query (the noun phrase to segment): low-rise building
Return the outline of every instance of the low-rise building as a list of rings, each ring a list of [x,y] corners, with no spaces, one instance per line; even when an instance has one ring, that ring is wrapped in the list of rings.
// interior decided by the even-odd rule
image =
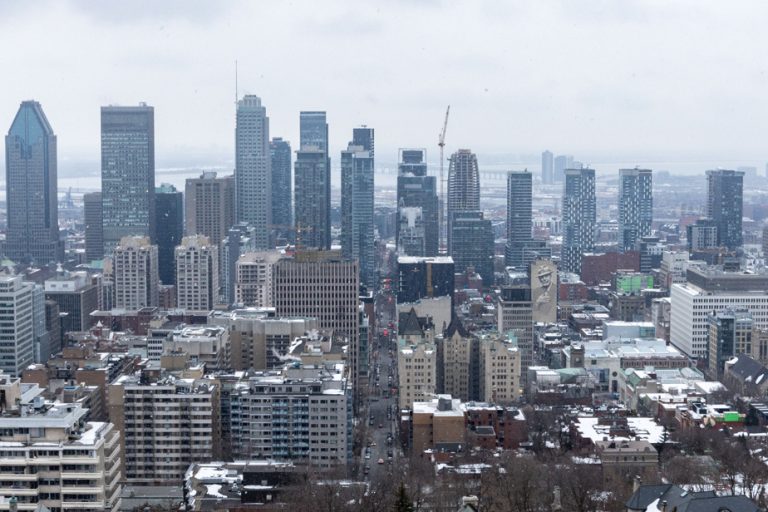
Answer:
[[[413,453],[419,454],[428,449],[445,452],[461,452],[465,447],[466,432],[465,425],[465,415],[461,400],[453,398],[449,395],[439,395],[438,397],[429,401],[418,401],[413,403],[413,410],[411,420],[412,443]]]

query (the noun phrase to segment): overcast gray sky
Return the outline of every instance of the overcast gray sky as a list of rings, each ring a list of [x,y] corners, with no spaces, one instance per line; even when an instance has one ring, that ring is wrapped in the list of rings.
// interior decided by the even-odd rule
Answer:
[[[378,157],[390,160],[399,146],[425,146],[434,154],[446,104],[452,104],[446,150],[469,147],[480,153],[537,153],[546,148],[578,155],[617,154],[639,162],[662,155],[682,159],[768,159],[768,58],[768,3],[759,1],[464,1],[243,1],[221,2],[190,0],[0,2],[0,120],[6,132],[21,99],[40,100],[59,138],[60,167],[66,169],[74,163],[99,161],[99,105],[146,102],[155,107],[157,163],[231,164],[234,145],[234,60],[239,60],[239,92],[260,95],[271,119],[271,135],[298,141],[298,112],[303,109],[328,110],[333,155],[348,143],[353,125],[366,124],[376,129]]]

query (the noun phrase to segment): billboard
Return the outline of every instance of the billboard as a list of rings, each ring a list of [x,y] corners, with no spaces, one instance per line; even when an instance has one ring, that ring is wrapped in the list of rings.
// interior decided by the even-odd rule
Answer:
[[[531,262],[530,273],[531,298],[534,322],[555,323],[557,318],[557,299],[558,295],[557,284],[557,267],[550,259],[538,259]]]

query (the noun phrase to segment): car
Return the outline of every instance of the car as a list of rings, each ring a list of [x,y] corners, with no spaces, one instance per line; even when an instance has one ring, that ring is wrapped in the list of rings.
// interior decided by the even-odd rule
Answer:
[[[370,419],[369,422],[369,426],[373,426],[374,424],[374,423],[373,419]]]
[[[365,459],[369,459],[371,458],[371,454],[370,452],[366,452],[364,457]]]
[[[378,428],[383,428],[383,424],[381,423],[379,423]]]
[[[370,470],[370,466],[368,465],[367,464],[364,468],[364,473],[365,475],[369,474]]]
[[[387,454],[388,458],[392,458],[393,456],[393,452],[391,449],[387,451]]]
[[[385,459],[379,458],[377,462],[379,464],[384,464],[384,460]]]

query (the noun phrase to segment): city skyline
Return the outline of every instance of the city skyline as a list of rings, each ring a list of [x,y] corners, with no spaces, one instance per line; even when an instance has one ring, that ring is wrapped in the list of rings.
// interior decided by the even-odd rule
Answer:
[[[316,109],[328,111],[332,155],[344,149],[349,128],[363,123],[378,127],[378,160],[395,162],[398,147],[427,147],[433,160],[443,111],[448,103],[454,105],[446,143],[448,154],[461,147],[471,147],[479,154],[530,155],[534,163],[542,150],[579,155],[584,163],[601,173],[600,162],[613,160],[663,170],[658,161],[680,162],[701,161],[701,171],[739,161],[758,163],[765,159],[759,134],[768,129],[768,105],[762,98],[764,72],[756,53],[765,37],[757,20],[767,7],[751,1],[726,9],[714,2],[657,6],[635,3],[620,8],[587,1],[576,8],[566,2],[486,3],[484,9],[427,2],[415,6],[397,3],[384,9],[336,2],[320,6],[301,2],[293,7],[271,6],[268,11],[249,4],[164,3],[161,7],[146,3],[135,9],[72,2],[51,4],[48,9],[3,5],[0,37],[13,42],[34,18],[34,28],[62,43],[55,48],[30,45],[24,55],[7,55],[8,65],[16,69],[16,79],[0,86],[5,102],[0,107],[0,116],[9,120],[19,102],[31,97],[43,104],[60,140],[61,172],[65,175],[98,169],[98,108],[110,104],[132,105],[144,100],[157,108],[158,168],[188,165],[232,167],[234,162],[235,60],[239,61],[239,94],[258,94],[269,106],[273,134],[298,145],[297,111]],[[292,65],[284,66],[284,52],[249,52],[243,48],[294,48],[299,37],[312,43],[325,60],[296,52]],[[339,69],[358,54],[375,65],[371,74],[346,77]],[[459,23],[469,19],[465,48],[456,49],[448,37]],[[424,78],[416,88],[399,68],[421,66]],[[313,72],[329,79],[319,87],[302,86],[300,77]],[[713,24],[727,37],[707,37]],[[607,36],[614,42],[608,48],[596,43]],[[93,63],[112,72],[95,74]],[[257,20],[256,40],[252,40],[252,20]],[[715,78],[708,71],[714,64],[720,70]],[[464,70],[472,79],[456,79]],[[393,42],[392,33],[408,34]],[[349,37],[357,38],[353,49],[347,43]],[[165,83],[181,84],[172,88],[161,87]],[[78,54],[78,61],[62,57]],[[663,77],[663,91],[655,85]]]

